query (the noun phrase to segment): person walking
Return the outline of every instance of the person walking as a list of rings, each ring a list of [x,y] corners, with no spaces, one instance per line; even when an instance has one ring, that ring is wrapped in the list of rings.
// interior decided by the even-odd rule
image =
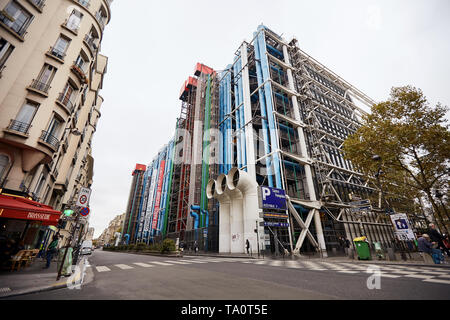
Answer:
[[[47,249],[46,260],[47,260],[46,265],[44,268],[44,269],[48,269],[50,267],[51,261],[54,255],[57,251],[57,247],[59,238],[59,236],[55,235],[52,240]]]
[[[444,252],[450,257],[450,249],[447,248],[443,242],[443,241],[445,238],[444,236],[440,234],[438,230],[436,228],[435,224],[431,223],[429,225],[429,229],[428,233],[432,242],[436,242],[438,244],[438,248],[439,248]]]
[[[418,247],[419,251],[429,254],[430,254],[435,264],[439,264],[444,261],[444,257],[441,251],[441,250],[432,247],[437,243],[433,242],[430,242],[430,236],[427,234],[423,234],[418,240]]]
[[[250,243],[248,239],[246,239],[246,246],[247,254],[251,253],[249,251],[250,247]]]
[[[198,244],[196,240],[194,243],[194,248],[196,255],[198,251]]]

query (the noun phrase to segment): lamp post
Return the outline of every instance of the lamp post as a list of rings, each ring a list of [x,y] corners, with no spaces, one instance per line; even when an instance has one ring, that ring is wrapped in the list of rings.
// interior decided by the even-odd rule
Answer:
[[[383,171],[381,169],[381,160],[382,160],[381,156],[377,155],[373,155],[372,158],[374,160],[378,162],[379,162],[378,169],[374,176],[376,177],[378,186],[380,189],[381,194],[381,198],[383,205],[383,206],[387,205],[387,208],[385,209],[385,213],[390,214],[391,210],[390,204],[385,197],[380,179],[380,177],[383,173]]]

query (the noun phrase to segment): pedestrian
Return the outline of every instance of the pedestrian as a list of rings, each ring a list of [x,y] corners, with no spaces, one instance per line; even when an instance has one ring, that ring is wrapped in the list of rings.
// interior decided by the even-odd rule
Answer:
[[[198,251],[198,244],[196,240],[194,243],[194,248],[196,254]]]
[[[443,241],[445,238],[444,236],[440,234],[438,230],[436,228],[435,224],[431,223],[430,222],[428,233],[430,238],[432,242],[436,242],[438,244],[438,248],[439,248],[444,252],[450,257],[450,249],[447,248],[443,242]]]
[[[429,254],[430,254],[435,264],[439,264],[444,261],[444,257],[441,251],[441,250],[432,247],[437,243],[433,242],[430,242],[430,236],[427,234],[423,234],[418,240],[418,247],[419,251]]]
[[[51,263],[51,261],[54,255],[57,251],[57,247],[59,238],[57,235],[55,235],[52,240],[47,249],[46,261],[47,259],[46,266],[43,268],[45,269],[49,268]]]
[[[449,235],[443,235],[444,237],[443,242],[446,248],[449,249],[450,249],[450,239]]]
[[[247,254],[251,253],[249,251],[250,247],[250,243],[248,239],[246,239],[246,246]]]

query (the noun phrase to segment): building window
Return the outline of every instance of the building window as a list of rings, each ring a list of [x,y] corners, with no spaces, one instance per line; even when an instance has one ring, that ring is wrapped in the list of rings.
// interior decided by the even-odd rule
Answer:
[[[67,82],[62,93],[61,92],[58,98],[59,102],[69,109],[70,112],[72,112],[74,108],[74,103],[77,92],[77,89],[69,82]]]
[[[60,120],[54,113],[54,115],[50,123],[47,131],[44,130],[41,135],[40,140],[50,145],[56,150],[59,146],[59,138],[58,138],[62,124],[62,120]]]
[[[90,2],[89,4],[90,0],[78,0],[78,2],[82,5],[87,8],[89,8],[90,4]]]
[[[0,21],[2,22],[16,33],[21,36],[23,36],[33,17],[30,13],[29,13],[23,8],[14,0],[6,6],[4,10],[0,12]]]
[[[30,125],[39,106],[39,105],[30,101],[27,101],[22,107],[14,120],[12,120],[9,129],[27,134],[30,127]]]
[[[31,87],[40,91],[45,92],[47,93],[50,87],[50,84],[57,70],[56,68],[51,65],[47,64],[44,64],[44,66],[41,71],[37,79],[38,80],[33,80]]]
[[[14,46],[12,45],[4,39],[2,38],[0,38],[0,75],[2,70],[3,69],[5,64],[11,53],[14,49]]]
[[[42,189],[43,185],[44,186],[46,179],[46,177],[43,172],[40,175],[38,182],[35,188],[34,195],[38,198]]]
[[[10,161],[8,156],[4,154],[0,154],[0,187],[3,185],[4,177],[6,173],[9,166],[9,163]]]
[[[73,10],[71,14],[66,23],[66,27],[71,30],[77,32],[80,26],[81,20],[83,16],[84,15],[80,12],[76,10]]]
[[[70,43],[70,40],[67,38],[61,35],[56,42],[54,46],[53,48],[52,46],[50,53],[54,56],[62,60],[64,60],[65,54],[66,56],[66,51]]]

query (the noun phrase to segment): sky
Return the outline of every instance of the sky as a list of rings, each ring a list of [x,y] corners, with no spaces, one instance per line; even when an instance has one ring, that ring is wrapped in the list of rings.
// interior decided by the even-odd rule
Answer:
[[[174,136],[176,119],[180,113],[179,92],[185,80],[193,75],[195,64],[200,62],[217,70],[222,70],[233,61],[234,53],[243,41],[250,42],[259,24],[265,25],[288,41],[295,37],[301,49],[377,102],[388,99],[391,87],[409,85],[422,89],[432,106],[438,102],[450,107],[450,18],[450,0],[397,0],[393,1],[329,0],[306,1],[302,0],[238,0],[218,1],[214,0],[170,1],[138,0],[114,0],[111,6],[111,22],[106,26],[100,52],[108,57],[108,65],[100,95],[104,98],[99,122],[93,140],[94,180],[90,202],[90,226],[95,228],[94,238],[98,237],[115,216],[125,212],[131,185],[131,175],[136,163],[149,164],[159,151]]]

